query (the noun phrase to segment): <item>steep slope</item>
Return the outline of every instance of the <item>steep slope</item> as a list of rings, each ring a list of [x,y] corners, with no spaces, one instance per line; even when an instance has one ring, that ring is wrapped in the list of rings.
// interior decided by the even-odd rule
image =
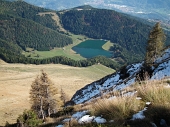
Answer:
[[[76,104],[77,104],[92,100],[93,99],[101,96],[102,95],[107,94],[110,92],[117,91],[115,90],[120,91],[127,87],[127,86],[131,85],[136,81],[138,77],[136,76],[144,69],[143,67],[143,63],[138,63],[129,65],[128,66],[123,68],[119,71],[113,74],[107,76],[99,80],[92,83],[77,91],[73,96],[71,100],[72,101]],[[165,50],[162,56],[155,61],[158,65],[158,66],[153,69],[153,73],[152,74],[151,79],[161,79],[170,76],[170,48],[169,48]]]

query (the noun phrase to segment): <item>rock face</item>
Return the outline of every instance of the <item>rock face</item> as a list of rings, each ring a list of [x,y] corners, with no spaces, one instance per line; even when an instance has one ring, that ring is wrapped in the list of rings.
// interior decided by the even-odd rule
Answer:
[[[128,86],[133,84],[137,79],[139,72],[140,74],[143,68],[144,70],[143,63],[143,62],[139,63],[132,64],[122,68],[121,70],[116,72],[90,84],[87,85],[81,89],[76,92],[73,96],[71,100],[73,102],[76,104],[78,104],[86,102],[98,97],[99,97],[102,95],[112,91],[120,91],[127,87]],[[170,76],[170,48],[165,50],[162,56],[158,58],[158,59],[154,62],[158,64],[158,66],[152,70],[151,79],[162,79],[162,78]]]

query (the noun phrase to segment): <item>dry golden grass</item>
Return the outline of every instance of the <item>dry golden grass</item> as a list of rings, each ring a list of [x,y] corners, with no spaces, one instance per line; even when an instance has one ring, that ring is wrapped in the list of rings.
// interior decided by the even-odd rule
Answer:
[[[166,104],[170,104],[170,99],[169,101],[170,95],[170,88],[165,87],[165,84],[163,80],[156,80],[152,81],[148,81],[144,82],[139,86],[137,88],[139,98],[140,96],[144,102],[152,102],[150,103],[157,105],[155,104],[160,104],[164,105]]]
[[[79,68],[62,65],[49,64],[47,65],[35,65],[13,64],[8,64],[2,61],[0,61],[0,125],[4,125],[7,121],[10,123],[14,123],[19,114],[22,114],[23,111],[30,108],[29,99],[29,95],[30,87],[36,76],[40,74],[42,69],[47,73],[49,77],[55,85],[56,89],[57,87],[59,92],[61,88],[62,88],[69,98],[79,89],[88,84],[101,78],[114,71],[108,68],[101,65],[96,65],[94,66],[96,67]],[[100,66],[101,66],[102,70],[99,70]],[[102,72],[105,71],[105,73]],[[95,68],[97,67],[98,69]]]
[[[118,121],[122,121],[130,117],[135,113],[142,109],[143,109],[144,106],[143,103],[140,102],[140,100],[137,100],[136,97],[117,97],[113,99],[106,99],[108,100],[102,99],[98,101],[94,104],[93,103],[92,109],[94,113],[95,117],[96,116],[102,115],[105,119],[106,118],[110,120]]]
[[[161,125],[160,124],[161,119],[164,119],[168,125],[169,127],[170,123],[170,89],[169,85],[167,88],[167,85],[166,80],[155,80],[153,81],[148,81],[144,82],[139,86],[137,87],[138,95],[139,96],[142,98],[142,101],[147,102],[151,102],[151,106],[150,104],[148,108],[144,113],[144,114],[148,120],[153,122],[157,125]]]

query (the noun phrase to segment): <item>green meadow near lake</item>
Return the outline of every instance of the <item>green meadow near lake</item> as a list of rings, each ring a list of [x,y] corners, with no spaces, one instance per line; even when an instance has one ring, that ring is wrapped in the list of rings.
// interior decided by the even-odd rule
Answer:
[[[83,42],[82,42],[79,44],[73,47],[72,49],[83,57],[88,58],[90,58],[101,55],[101,56],[105,56],[109,58],[112,56],[111,52],[105,50],[101,47],[108,41],[104,40],[87,40]]]

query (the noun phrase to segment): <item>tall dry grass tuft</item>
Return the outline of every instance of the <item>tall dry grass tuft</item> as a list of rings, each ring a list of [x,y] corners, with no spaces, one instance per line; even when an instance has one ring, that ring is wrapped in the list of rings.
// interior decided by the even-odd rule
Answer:
[[[169,127],[170,123],[170,88],[165,86],[168,83],[162,80],[156,80],[154,81],[150,81],[146,82],[141,85],[137,87],[138,95],[138,96],[142,98],[142,101],[147,102],[151,102],[151,104],[148,109],[144,112],[145,117],[156,124],[158,126],[160,126],[160,123],[161,119],[164,119],[168,125]]]
[[[165,104],[170,104],[170,89],[165,87],[164,82],[162,80],[156,81],[157,80],[153,81],[146,82],[141,85],[137,87],[138,95],[138,96],[142,98],[143,101],[147,102],[151,102],[153,104],[160,104],[160,103],[164,105]]]
[[[98,116],[103,115],[101,116],[109,120],[120,121],[124,120],[128,118],[131,118],[133,114],[144,108],[144,104],[141,103],[140,100],[137,100],[136,97],[117,97],[113,99],[106,99],[108,100],[101,99],[103,100],[99,100],[94,104],[92,105],[93,115]]]

